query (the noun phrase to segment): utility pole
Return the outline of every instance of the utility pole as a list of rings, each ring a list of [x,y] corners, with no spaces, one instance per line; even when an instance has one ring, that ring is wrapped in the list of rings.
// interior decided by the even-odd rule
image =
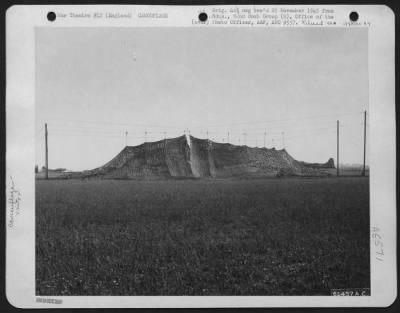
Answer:
[[[208,141],[208,129],[206,132],[207,139]]]
[[[127,147],[128,145],[128,133],[126,130],[125,135],[125,140],[126,138],[125,143]]]
[[[164,130],[164,139],[166,139],[166,132]]]
[[[230,134],[228,131],[227,136],[227,143],[229,143],[230,139]]]
[[[365,163],[366,165],[366,119],[367,111],[364,111],[364,150],[363,167],[362,176],[365,176],[365,172],[366,168]]]
[[[339,120],[337,120],[337,176],[339,176]]]
[[[48,138],[47,123],[45,123],[45,163],[46,169],[45,178],[48,179]]]
[[[147,131],[145,131],[145,142],[147,142]]]
[[[247,139],[246,137],[246,133],[243,133],[244,139],[244,145],[246,146],[247,142],[246,138]]]

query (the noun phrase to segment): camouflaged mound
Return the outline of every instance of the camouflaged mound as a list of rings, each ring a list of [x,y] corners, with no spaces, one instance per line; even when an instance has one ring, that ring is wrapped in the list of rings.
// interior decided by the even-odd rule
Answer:
[[[185,136],[181,137],[154,142],[145,143],[138,146],[126,146],[118,155],[105,165],[93,170],[84,172],[84,176],[88,177],[93,176],[108,178],[149,178],[172,177],[188,177],[192,176],[189,162],[190,152]]]
[[[113,159],[103,166],[93,170],[83,172],[83,177],[113,178],[126,179],[146,179],[179,177],[183,178],[200,177],[214,177],[279,176],[298,175],[302,176],[313,175],[324,175],[324,172],[317,169],[334,167],[332,159],[323,164],[299,162],[294,159],[284,150],[260,148],[252,148],[245,146],[238,146],[226,143],[217,143],[209,140],[199,139],[191,136],[187,139],[184,135],[176,138],[161,140],[163,141],[145,143],[138,146],[127,146]]]

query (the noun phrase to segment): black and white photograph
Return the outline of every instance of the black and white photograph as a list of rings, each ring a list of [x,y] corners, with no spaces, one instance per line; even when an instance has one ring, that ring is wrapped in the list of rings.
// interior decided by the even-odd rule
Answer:
[[[369,175],[367,142],[368,118],[367,33],[365,29],[235,29],[71,29],[37,28],[36,33],[36,259],[36,293],[41,295],[330,295],[333,289],[360,288],[368,290],[370,286],[369,223]]]
[[[341,21],[333,9],[244,7],[229,11],[227,7],[192,9],[191,26],[179,27],[163,20],[171,19],[173,9],[111,10],[111,6],[106,9],[75,10],[69,15],[61,9],[43,15],[46,20],[33,27],[30,37],[32,70],[32,123],[30,129],[33,162],[26,167],[32,178],[31,189],[34,209],[27,215],[24,202],[28,195],[21,187],[21,177],[9,170],[12,200],[8,232],[14,234],[29,215],[30,246],[35,246],[25,261],[34,278],[33,296],[40,305],[66,303],[75,297],[148,296],[206,296],[314,296],[345,299],[351,296],[371,298],[377,271],[372,270],[375,263],[392,262],[390,229],[375,221],[377,202],[384,195],[392,190],[376,183],[390,172],[392,150],[388,150],[375,170],[378,145],[376,138],[379,109],[376,103],[379,77],[371,78],[377,62],[371,34],[365,14],[346,10],[346,22],[337,27],[329,19]],[[128,19],[154,19],[155,26],[129,26]],[[268,25],[270,16],[276,13],[285,25]],[[108,20],[98,27],[90,24],[94,18]],[[391,102],[383,99],[382,116],[391,115],[383,109]],[[385,147],[392,137],[382,136],[381,147]],[[311,19],[321,13],[324,25]],[[268,26],[246,25],[246,13],[251,22]],[[232,24],[225,27],[215,23]]]

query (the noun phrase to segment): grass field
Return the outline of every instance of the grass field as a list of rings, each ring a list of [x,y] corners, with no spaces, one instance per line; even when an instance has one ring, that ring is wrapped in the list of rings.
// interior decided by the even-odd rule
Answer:
[[[41,180],[36,182],[36,291],[38,295],[329,295],[331,288],[368,288],[370,284],[369,237],[369,179],[360,177],[332,178],[302,178],[226,180],[125,181],[121,180]]]

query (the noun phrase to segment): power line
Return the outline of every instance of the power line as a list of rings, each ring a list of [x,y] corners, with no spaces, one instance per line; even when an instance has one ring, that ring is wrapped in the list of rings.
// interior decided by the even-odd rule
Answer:
[[[359,112],[356,113],[354,112],[349,113],[331,114],[316,115],[312,116],[307,116],[282,119],[260,120],[256,121],[240,122],[230,123],[224,124],[220,124],[208,125],[211,126],[219,126],[217,127],[226,126],[242,125],[251,124],[261,124],[277,122],[290,121],[306,120],[311,119],[318,119],[322,117],[330,117],[347,116],[359,114]]]
[[[52,136],[63,137],[91,137],[114,138],[120,138],[120,132],[107,132],[78,131],[74,130],[70,131],[64,130],[57,130],[57,129],[52,132]],[[333,131],[333,127],[323,127],[321,128],[317,128],[305,129],[294,131],[289,133],[285,132],[285,137],[293,138],[309,134],[313,136],[328,132]],[[166,132],[153,132],[145,131],[145,138],[147,142],[149,134],[153,138],[162,137],[156,140],[161,140],[163,136],[166,140]],[[128,131],[128,137],[133,138],[143,138],[142,135],[129,135]],[[211,133],[212,134],[217,136],[222,133],[211,132],[206,132],[208,139]],[[269,134],[273,137],[274,136],[282,135],[282,132],[274,132]],[[249,132],[244,132],[247,134],[241,133],[245,139],[247,139]],[[177,131],[175,134],[171,133],[171,137],[177,136],[181,135]],[[254,132],[250,132],[251,137],[255,137],[258,133]],[[229,132],[229,137],[231,134]],[[189,129],[187,132],[189,133]],[[265,141],[266,144],[266,138]]]
[[[108,122],[104,121],[91,121],[85,120],[87,121],[81,120],[68,120],[56,118],[48,119],[51,121],[55,121],[59,123],[67,123],[80,124],[78,123],[84,124],[81,126],[85,126],[88,124],[109,125],[119,127],[123,126],[123,127],[135,125],[135,127],[146,127],[153,128],[151,127],[158,128],[169,128],[180,129],[180,127],[176,126],[165,125],[157,124],[146,124],[133,122],[127,123]]]
[[[302,126],[291,123],[288,125],[276,125],[260,128],[257,130],[251,127],[238,130],[226,130],[211,129],[207,128],[206,132],[200,130],[200,134],[206,134],[207,141],[211,137],[216,140],[229,143],[232,135],[238,139],[238,144],[242,143],[249,146],[258,145],[260,136],[264,136],[264,146],[266,149],[267,143],[267,133],[268,135],[268,141],[272,139],[272,146],[275,147],[275,141],[280,142],[280,136],[282,141],[282,147],[286,149],[287,138],[289,138],[289,146],[303,141],[307,138],[311,138],[317,136],[329,136],[332,131],[332,135],[329,140],[333,140],[333,130],[337,132],[337,150],[338,168],[339,166],[339,132],[340,128],[344,128],[346,133],[351,130],[354,125],[358,128],[357,123],[352,124],[348,123],[337,120],[336,127],[333,125],[334,121],[320,121]],[[89,125],[77,125],[77,127],[60,124],[51,124],[51,136],[70,137],[90,137],[115,138],[121,138],[119,142],[121,142],[122,133],[125,133],[125,145],[128,145],[128,141],[130,136],[135,142],[139,142],[143,140],[143,130],[140,126],[131,127],[127,127],[124,132],[115,128],[100,128],[97,124],[93,127]],[[153,141],[159,141],[167,138],[167,134],[166,130],[150,129],[144,129],[144,142]],[[366,165],[366,111],[364,111],[364,169]],[[171,138],[180,136],[183,128],[173,127],[175,129],[168,133]],[[37,132],[36,137],[39,136],[38,142],[44,139],[40,135],[44,128],[43,125]],[[184,133],[190,135],[192,131],[185,127]],[[134,131],[129,135],[129,129],[138,129],[138,131]],[[359,145],[359,140],[354,143]],[[196,136],[197,130],[193,134]],[[302,139],[295,139],[298,137]]]
[[[305,120],[318,119],[325,117],[329,117],[348,116],[352,115],[359,114],[359,112],[355,113],[354,112],[350,113],[331,114],[327,114],[310,116],[297,117],[280,119],[273,119],[260,121],[253,121],[241,122],[210,124],[209,127],[222,127],[238,125],[257,124],[291,121]],[[50,121],[55,121],[67,123],[71,123],[78,124],[80,123],[84,125],[91,124],[119,126],[132,126],[133,122],[127,123],[114,122],[106,121],[100,121],[78,120],[72,120],[56,118],[51,118]],[[170,126],[170,125],[137,123],[135,122],[136,127],[157,128],[165,128],[178,129],[181,127],[175,126]]]
[[[54,125],[52,128],[53,135],[66,134],[78,134],[75,136],[88,135],[99,136],[100,133],[103,136],[115,135],[119,135],[120,131],[116,129],[102,129],[98,130],[91,128],[84,127],[80,129],[76,127],[73,128],[64,126]],[[324,124],[327,126],[321,127],[307,127],[309,128],[301,127],[297,127],[291,126],[286,132],[290,135],[292,132],[296,134],[303,132],[314,132],[331,128],[330,123],[330,122]],[[254,135],[262,133],[261,131],[265,132],[265,129],[263,129],[258,131],[254,130],[246,130],[246,134]],[[207,130],[207,135],[208,139],[211,133],[218,136],[226,133],[217,131],[211,131]],[[151,131],[145,130],[150,134],[160,134],[165,135],[165,131]],[[282,132],[278,131],[269,131],[268,133],[272,136]],[[285,129],[289,127],[286,125]],[[128,129],[124,130],[128,132]],[[180,133],[177,130],[176,133]],[[229,136],[232,134],[229,132]],[[343,127],[343,125],[340,126]]]

